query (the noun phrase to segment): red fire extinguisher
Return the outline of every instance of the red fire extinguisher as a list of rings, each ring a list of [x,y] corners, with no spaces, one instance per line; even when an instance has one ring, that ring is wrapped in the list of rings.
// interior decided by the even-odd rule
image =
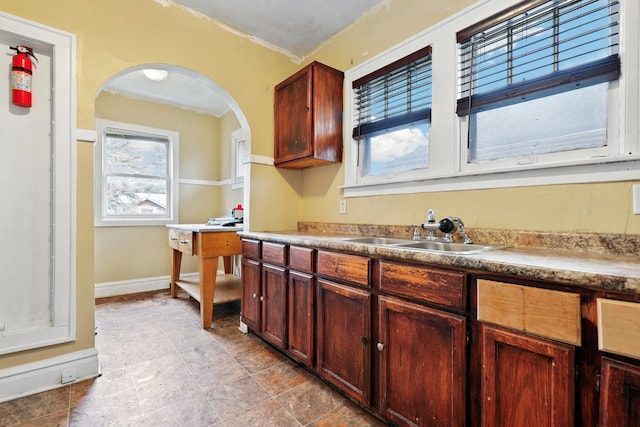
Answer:
[[[12,94],[12,103],[18,106],[25,107],[32,107],[32,62],[30,57],[37,61],[37,59],[33,53],[33,49],[26,46],[21,45],[14,47],[9,47],[18,53],[12,57],[12,80],[11,84]]]

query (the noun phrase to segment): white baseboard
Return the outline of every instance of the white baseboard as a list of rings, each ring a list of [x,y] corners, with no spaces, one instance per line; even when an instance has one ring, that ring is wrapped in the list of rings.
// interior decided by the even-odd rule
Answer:
[[[169,289],[170,285],[170,276],[162,276],[158,277],[155,277],[112,282],[95,283],[95,298],[101,298],[122,295],[151,291]],[[183,278],[198,276],[198,273],[187,273],[180,276]]]
[[[4,369],[0,369],[0,403],[29,395],[53,389],[75,382],[96,377],[100,374],[99,367],[98,354],[95,348],[91,348],[35,362]]]

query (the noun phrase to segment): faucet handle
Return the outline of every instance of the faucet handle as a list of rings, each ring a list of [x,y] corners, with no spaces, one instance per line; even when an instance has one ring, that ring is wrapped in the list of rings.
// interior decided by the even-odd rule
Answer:
[[[439,221],[439,230],[445,234],[449,234],[453,233],[456,229],[456,225],[454,221],[453,221],[449,218],[443,218],[443,219]]]
[[[427,213],[426,222],[429,223],[434,223],[436,222],[436,218],[435,213],[433,209],[429,209]]]

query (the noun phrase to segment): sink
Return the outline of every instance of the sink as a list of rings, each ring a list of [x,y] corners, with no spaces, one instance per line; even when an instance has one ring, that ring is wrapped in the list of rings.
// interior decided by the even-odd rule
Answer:
[[[506,247],[504,246],[486,245],[478,244],[451,243],[436,241],[411,241],[413,242],[403,244],[395,245],[395,247],[409,249],[436,252],[442,252],[458,254],[472,254]]]
[[[361,237],[359,238],[352,238],[340,239],[343,241],[366,244],[379,245],[391,245],[406,244],[412,242],[412,240],[408,239],[393,238],[381,237]]]
[[[426,240],[419,241],[408,239],[381,237],[376,237],[366,236],[368,237],[349,238],[341,239],[342,241],[380,246],[387,246],[395,248],[441,253],[464,254],[472,254],[506,247],[502,246],[475,244],[449,243],[440,241]]]

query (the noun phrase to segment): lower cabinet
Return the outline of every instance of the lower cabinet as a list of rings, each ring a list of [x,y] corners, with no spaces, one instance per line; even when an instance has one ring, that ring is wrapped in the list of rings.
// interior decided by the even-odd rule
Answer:
[[[575,379],[575,348],[569,345],[516,332],[508,331],[483,324],[480,325],[482,370],[481,387],[481,426],[486,427],[508,427],[543,426],[562,427],[574,425]]]
[[[261,325],[260,332],[265,339],[280,349],[284,350],[286,345],[286,310],[287,304],[286,297],[287,275],[287,270],[283,267],[267,264],[263,264],[262,269],[262,287],[261,298],[262,306]]]
[[[289,273],[287,296],[288,313],[287,330],[288,330],[287,353],[295,360],[311,368],[314,362],[314,333],[315,329],[314,324],[314,278],[312,274],[291,270]]]
[[[241,267],[242,288],[241,311],[241,321],[253,330],[259,332],[261,328],[261,265],[259,261],[249,258],[245,254],[242,258]]]
[[[265,339],[280,349],[285,350],[287,331],[286,322],[287,270],[284,265],[286,257],[286,250],[285,245],[264,243],[247,240],[243,240],[242,277],[242,307],[241,312],[242,322]],[[260,261],[251,257],[262,258],[263,261],[267,260],[277,262],[283,265],[276,265]]]
[[[430,308],[393,297],[381,296],[378,299],[378,322],[379,334],[376,349],[379,355],[379,409],[383,416],[398,425],[407,426],[465,426],[466,388],[466,321],[465,317]]]
[[[609,291],[603,300],[598,292],[582,289],[505,277],[505,282],[482,278],[472,273],[411,262],[369,258],[363,255],[244,238],[242,266],[242,323],[347,395],[396,426],[566,427],[575,425],[640,426],[640,334],[636,327],[640,312],[640,297],[623,295],[630,301],[617,301]]]
[[[318,290],[317,307],[317,371],[322,377],[361,403],[366,405],[370,404],[371,390],[370,378],[371,366],[371,320],[370,316],[371,308],[371,295],[370,291],[336,283],[320,278],[317,283]]]
[[[599,426],[603,427],[626,426],[640,426],[640,366],[618,361],[604,357],[602,361],[600,407],[600,419]]]

